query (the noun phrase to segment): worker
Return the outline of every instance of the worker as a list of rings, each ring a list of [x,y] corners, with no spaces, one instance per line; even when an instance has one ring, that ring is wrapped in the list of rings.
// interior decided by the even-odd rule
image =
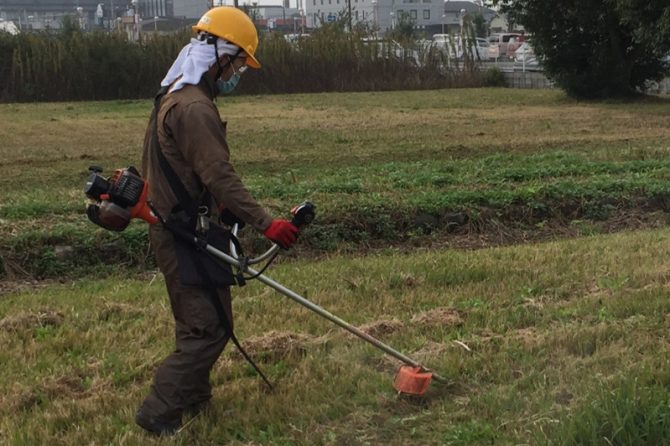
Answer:
[[[226,123],[222,122],[214,101],[218,95],[231,93],[248,67],[258,69],[260,64],[255,55],[258,44],[257,32],[253,23],[245,13],[234,7],[217,7],[207,11],[193,28],[194,36],[181,52],[161,83],[162,88],[145,135],[141,172],[151,185],[150,200],[159,214],[167,221],[188,231],[207,231],[210,222],[216,222],[222,209],[264,234],[269,239],[287,250],[295,241],[298,230],[290,221],[272,218],[252,197],[233,168],[226,139]],[[155,435],[174,434],[182,426],[182,416],[195,415],[207,407],[212,396],[209,373],[231,336],[234,342],[230,287],[234,282],[232,274],[204,274],[202,252],[184,244],[167,225],[151,225],[150,241],[159,269],[163,273],[175,322],[176,348],[157,368],[150,391],[137,412],[135,420],[138,425]],[[189,278],[189,272],[202,277],[202,284]]]

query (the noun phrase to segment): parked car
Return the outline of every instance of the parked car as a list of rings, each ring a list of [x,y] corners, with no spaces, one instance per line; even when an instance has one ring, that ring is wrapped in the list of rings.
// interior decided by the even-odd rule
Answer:
[[[525,35],[518,33],[497,33],[495,34],[491,34],[488,39],[489,47],[489,57],[495,59],[507,57],[510,51],[512,51],[519,47],[525,39]]]
[[[489,43],[487,39],[485,38],[477,37],[476,40],[476,48],[480,59],[483,60],[487,60],[490,58],[489,53]]]
[[[529,41],[525,41],[517,48],[510,54],[510,58],[517,62],[522,62],[526,61],[527,62],[531,59],[535,59],[536,57],[534,51]]]
[[[539,62],[533,48],[530,43],[531,42],[525,41],[520,47],[516,49],[512,57],[515,66],[514,67],[515,70],[519,70],[536,71],[541,69]]]

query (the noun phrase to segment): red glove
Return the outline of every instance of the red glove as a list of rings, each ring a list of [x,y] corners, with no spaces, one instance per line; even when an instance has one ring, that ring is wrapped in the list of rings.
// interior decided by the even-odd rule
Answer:
[[[274,219],[268,228],[264,232],[264,234],[267,238],[276,243],[282,248],[287,249],[296,241],[298,232],[299,232],[298,228],[289,221],[282,219]]]

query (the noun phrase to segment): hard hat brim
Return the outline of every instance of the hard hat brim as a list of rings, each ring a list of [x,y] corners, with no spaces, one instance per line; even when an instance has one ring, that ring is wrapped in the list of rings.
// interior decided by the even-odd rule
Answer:
[[[260,69],[261,65],[259,61],[252,55],[247,54],[247,58],[246,65],[252,68],[256,69]]]

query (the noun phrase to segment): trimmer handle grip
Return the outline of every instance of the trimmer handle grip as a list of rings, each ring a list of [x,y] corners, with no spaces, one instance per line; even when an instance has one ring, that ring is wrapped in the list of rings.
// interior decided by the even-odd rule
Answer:
[[[300,229],[305,226],[309,224],[314,220],[315,216],[315,212],[316,206],[309,201],[305,201],[291,209],[291,214],[293,215],[292,224]]]

